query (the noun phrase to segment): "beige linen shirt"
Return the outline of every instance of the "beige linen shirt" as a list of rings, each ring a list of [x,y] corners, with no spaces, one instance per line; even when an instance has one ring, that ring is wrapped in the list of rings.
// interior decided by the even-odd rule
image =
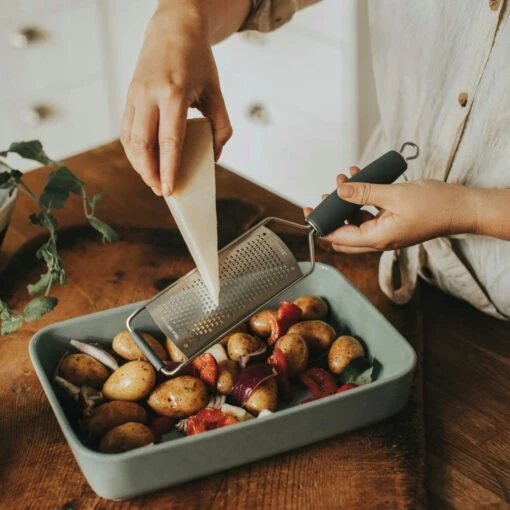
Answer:
[[[372,0],[369,4],[369,19],[377,94],[381,122],[365,150],[362,160],[363,165],[391,148],[399,148],[403,141],[413,140],[422,148],[420,157],[406,172],[408,179],[430,178],[459,183],[468,186],[510,188],[510,0],[454,0],[430,2],[397,2],[393,0]],[[379,278],[382,290],[396,302],[403,303],[410,300],[418,275],[449,293],[465,300],[485,312],[501,319],[510,319],[510,242],[484,236],[466,234],[434,239],[404,250],[383,252],[380,263]],[[318,0],[254,0],[253,10],[242,29],[273,30],[289,20],[297,10]]]

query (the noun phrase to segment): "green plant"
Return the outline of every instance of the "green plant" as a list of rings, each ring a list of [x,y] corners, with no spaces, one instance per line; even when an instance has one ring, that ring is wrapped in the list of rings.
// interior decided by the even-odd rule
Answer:
[[[103,243],[117,242],[117,233],[107,224],[95,216],[95,209],[102,196],[98,193],[91,198],[87,197],[84,183],[79,179],[64,165],[48,157],[39,141],[32,141],[12,143],[8,150],[0,152],[0,157],[5,157],[10,153],[15,153],[24,158],[55,167],[55,170],[50,173],[45,188],[38,198],[25,183],[21,172],[13,168],[0,158],[0,189],[7,189],[12,193],[16,189],[25,193],[37,203],[41,211],[30,215],[30,220],[33,225],[45,228],[50,232],[47,241],[40,246],[36,253],[37,259],[45,261],[46,271],[37,282],[27,286],[28,292],[31,296],[37,296],[28,302],[21,313],[17,313],[10,309],[6,303],[0,299],[0,319],[1,323],[0,334],[5,334],[13,332],[20,328],[24,322],[31,322],[52,311],[58,302],[57,298],[48,295],[54,282],[64,286],[66,282],[66,274],[63,262],[57,250],[58,230],[58,222],[52,212],[64,207],[70,194],[81,196],[85,216],[91,226],[101,234]]]

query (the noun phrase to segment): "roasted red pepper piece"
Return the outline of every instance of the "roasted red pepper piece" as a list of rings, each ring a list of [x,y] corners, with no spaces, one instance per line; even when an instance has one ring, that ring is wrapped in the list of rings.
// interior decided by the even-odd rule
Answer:
[[[192,363],[193,367],[198,371],[198,377],[210,388],[215,388],[218,376],[218,366],[216,360],[212,354],[208,353],[203,353],[195,359]]]
[[[308,399],[307,401],[313,400],[327,396],[336,393],[337,388],[334,380],[330,373],[323,369],[318,367],[313,367],[300,374],[299,378],[302,383],[307,386],[312,394],[312,399]]]
[[[358,385],[353,383],[349,383],[347,384],[341,385],[336,391],[336,393],[341,393],[357,387],[358,387]]]
[[[271,321],[271,334],[268,340],[269,345],[273,345],[281,336],[285,335],[290,327],[301,320],[302,312],[300,308],[293,303],[284,301],[280,303],[277,315],[277,319]]]
[[[187,435],[192,435],[234,424],[238,422],[238,421],[235,417],[225,414],[218,409],[212,408],[206,408],[201,410],[195,415],[187,419]]]
[[[293,392],[292,387],[289,381],[288,372],[288,364],[284,353],[279,348],[275,348],[272,355],[267,359],[267,363],[275,368],[277,373],[277,380],[279,392],[279,395],[284,402],[289,403],[293,400]]]

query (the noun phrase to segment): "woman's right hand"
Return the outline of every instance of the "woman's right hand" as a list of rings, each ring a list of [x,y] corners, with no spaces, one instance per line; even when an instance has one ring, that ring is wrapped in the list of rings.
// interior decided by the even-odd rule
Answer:
[[[187,111],[189,107],[196,107],[210,120],[213,133],[215,158],[218,159],[224,145],[232,135],[232,129],[221,91],[216,67],[209,40],[207,3],[200,0],[170,0],[161,1],[147,28],[143,45],[127,97],[121,130],[121,141],[130,162],[146,183],[156,194],[170,195],[175,186],[186,127]]]

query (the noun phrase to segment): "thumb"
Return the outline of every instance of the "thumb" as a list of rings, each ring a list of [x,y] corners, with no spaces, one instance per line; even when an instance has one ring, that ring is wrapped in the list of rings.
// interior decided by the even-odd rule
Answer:
[[[378,207],[384,208],[390,203],[392,196],[390,185],[375,184],[359,182],[349,182],[345,183],[340,183],[337,189],[338,194],[344,201],[362,205],[372,205]]]

